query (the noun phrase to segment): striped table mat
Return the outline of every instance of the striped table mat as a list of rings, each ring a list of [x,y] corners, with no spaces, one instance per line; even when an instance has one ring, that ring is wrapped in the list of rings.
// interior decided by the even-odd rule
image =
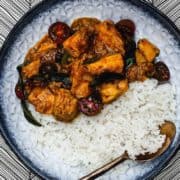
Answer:
[[[41,180],[38,176],[32,172],[24,165],[20,162],[5,142],[0,133],[0,180]],[[1,47],[7,35],[13,26],[24,13],[25,13],[36,4],[42,0],[0,0],[0,47]],[[145,0],[149,3],[151,3],[167,15],[176,24],[179,29],[180,27],[180,0]],[[180,149],[174,157],[155,179],[156,180],[180,180]]]

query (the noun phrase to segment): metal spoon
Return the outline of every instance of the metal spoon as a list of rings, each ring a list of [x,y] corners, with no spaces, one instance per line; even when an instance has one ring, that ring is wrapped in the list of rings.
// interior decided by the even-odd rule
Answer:
[[[141,162],[145,161],[149,161],[158,157],[166,151],[172,142],[174,137],[176,133],[176,128],[174,123],[169,121],[165,121],[165,123],[160,126],[160,134],[165,135],[166,135],[166,137],[165,141],[160,149],[156,150],[158,151],[154,153],[148,153],[141,155],[136,156],[136,160]],[[79,179],[82,180],[92,180],[98,177],[114,167],[124,161],[130,159],[130,158],[127,152],[125,151],[122,155],[110,162],[97,169],[89,174]]]

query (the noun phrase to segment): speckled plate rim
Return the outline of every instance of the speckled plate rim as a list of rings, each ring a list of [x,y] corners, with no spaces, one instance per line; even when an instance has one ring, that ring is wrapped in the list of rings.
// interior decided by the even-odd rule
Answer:
[[[8,52],[8,47],[10,47],[13,42],[18,38],[18,35],[21,31],[33,18],[37,17],[40,13],[45,11],[49,9],[54,4],[66,1],[67,0],[54,0],[48,1],[50,0],[45,0],[38,4],[26,13],[16,24],[9,34],[0,50],[0,80],[2,77],[2,73],[3,66],[5,62],[4,58]],[[180,31],[176,26],[166,15],[161,12],[155,7],[150,4],[145,2],[141,0],[120,0],[122,1],[130,3],[142,9],[142,11],[146,11],[151,16],[159,21],[174,37],[178,43],[179,47],[180,45]],[[22,154],[20,150],[16,145],[12,137],[11,137],[3,117],[4,117],[3,110],[2,111],[2,106],[0,103],[0,130],[5,140],[10,147],[12,151],[16,154],[20,161],[21,161],[30,169],[42,178],[45,179],[54,179],[45,172],[44,172],[34,165],[27,157]],[[137,178],[138,180],[147,179],[151,179],[157,175],[167,164],[169,161],[180,147],[180,134],[174,147],[172,144],[169,148],[163,155],[158,158],[159,161],[150,172],[146,173],[142,176]],[[1,95],[0,98],[2,98]],[[72,1],[74,0],[69,0]]]

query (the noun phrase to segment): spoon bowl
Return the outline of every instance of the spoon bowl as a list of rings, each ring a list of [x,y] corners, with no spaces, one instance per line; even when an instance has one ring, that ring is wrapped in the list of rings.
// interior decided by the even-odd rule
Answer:
[[[165,135],[166,137],[164,142],[161,148],[160,148],[154,153],[146,153],[142,155],[143,154],[141,154],[137,156],[136,155],[136,160],[141,161],[147,161],[152,160],[158,157],[166,151],[170,145],[173,140],[176,133],[176,128],[173,122],[168,121],[164,121],[166,122],[164,123],[159,127],[160,129],[160,134]]]

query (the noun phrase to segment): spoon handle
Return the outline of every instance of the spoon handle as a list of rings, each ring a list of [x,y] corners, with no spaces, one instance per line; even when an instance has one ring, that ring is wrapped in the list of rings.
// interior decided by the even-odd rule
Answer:
[[[79,179],[80,180],[92,180],[98,177],[106,172],[120,163],[128,159],[129,159],[128,155],[125,151],[123,154],[124,155],[122,155],[110,162],[95,170],[89,174]]]

